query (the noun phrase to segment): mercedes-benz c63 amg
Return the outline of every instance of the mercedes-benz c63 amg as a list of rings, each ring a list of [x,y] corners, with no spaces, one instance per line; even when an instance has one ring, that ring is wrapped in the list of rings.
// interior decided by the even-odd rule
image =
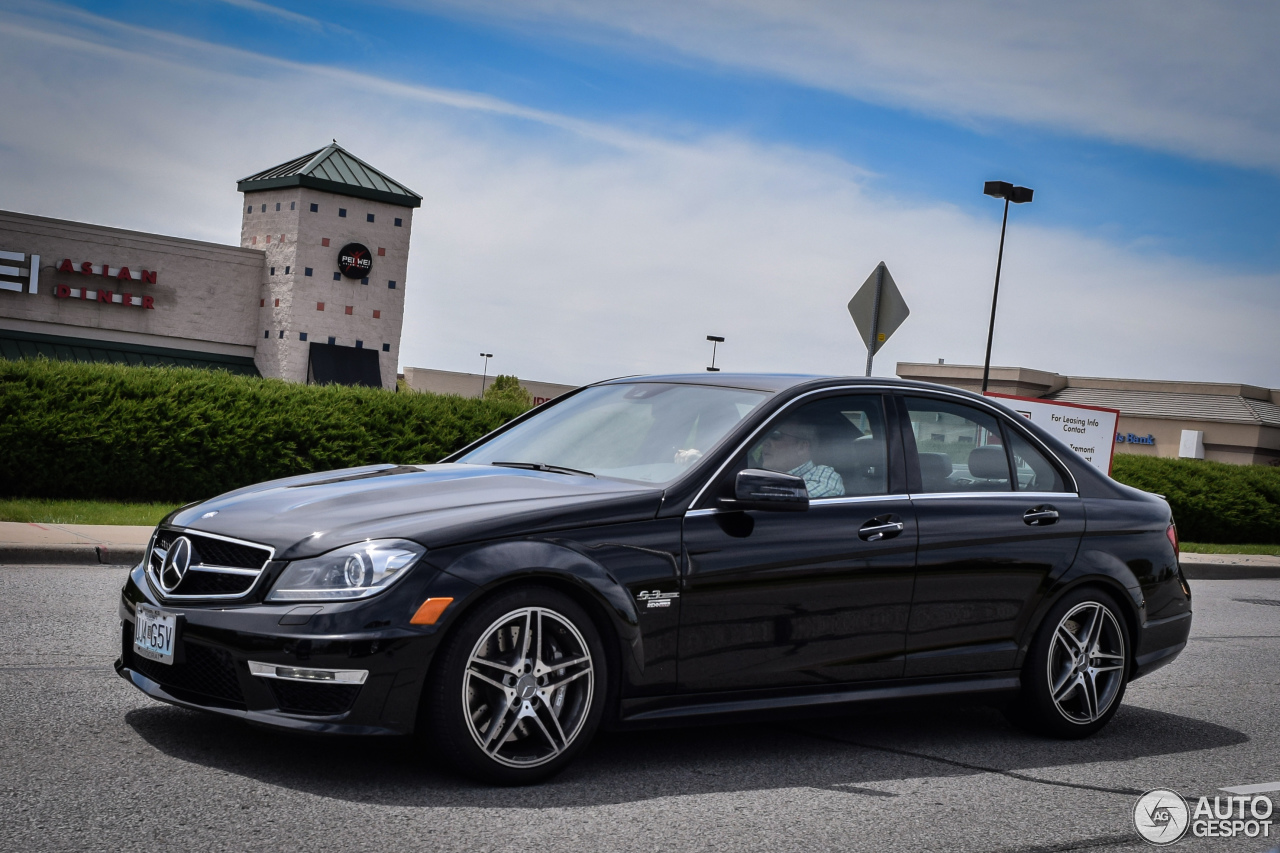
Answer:
[[[996,694],[1016,722],[1051,736],[1077,738],[1096,732],[1117,712],[1128,682],[1170,662],[1187,643],[1191,592],[1179,565],[1175,530],[1167,502],[1104,477],[1055,438],[990,399],[940,386],[874,379],[724,374],[617,379],[588,386],[535,409],[436,464],[382,464],[261,483],[179,509],[164,519],[122,590],[119,674],[155,699],[284,729],[320,733],[419,736],[461,771],[494,783],[535,782],[569,763],[599,729],[941,694]]]

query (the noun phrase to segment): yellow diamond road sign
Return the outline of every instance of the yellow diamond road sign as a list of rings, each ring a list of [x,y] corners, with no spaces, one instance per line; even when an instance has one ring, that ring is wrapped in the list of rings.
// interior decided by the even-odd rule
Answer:
[[[894,332],[898,329],[908,316],[910,311],[885,264],[881,262],[855,294],[848,304],[848,309],[870,354],[877,352]],[[880,279],[879,321],[875,322],[877,279]],[[876,342],[873,349],[871,340],[874,333]]]

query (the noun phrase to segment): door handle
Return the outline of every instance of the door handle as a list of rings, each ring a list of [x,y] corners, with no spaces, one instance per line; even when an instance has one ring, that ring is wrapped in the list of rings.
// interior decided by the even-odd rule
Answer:
[[[1059,512],[1054,507],[1047,505],[1042,506],[1038,506],[1028,510],[1024,514],[1023,519],[1026,524],[1032,526],[1039,526],[1052,524],[1059,520],[1060,516]]]
[[[896,537],[905,530],[905,524],[894,516],[883,516],[869,520],[859,530],[859,538],[865,541],[877,541]]]

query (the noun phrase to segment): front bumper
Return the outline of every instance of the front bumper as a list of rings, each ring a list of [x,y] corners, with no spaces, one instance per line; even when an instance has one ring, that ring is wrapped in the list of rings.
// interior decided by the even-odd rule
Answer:
[[[139,566],[124,585],[120,602],[120,659],[115,663],[117,673],[150,697],[179,706],[204,710],[283,729],[321,733],[372,735],[412,734],[422,690],[443,626],[411,626],[408,619],[435,577],[408,578],[387,593],[365,601],[323,604],[300,625],[299,605],[176,605],[159,601]],[[134,614],[138,603],[151,604],[179,617],[172,665],[151,661],[133,652]],[[361,684],[267,678],[250,672],[249,662],[302,669],[360,670],[369,672]]]

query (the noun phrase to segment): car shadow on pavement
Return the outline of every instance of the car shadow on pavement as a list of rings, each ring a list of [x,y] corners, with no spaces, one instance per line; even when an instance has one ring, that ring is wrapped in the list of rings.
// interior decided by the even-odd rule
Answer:
[[[1125,760],[1236,745],[1248,741],[1247,735],[1213,723],[1139,707],[1123,706],[1108,727],[1083,741],[1046,740],[1017,730],[990,706],[953,704],[861,711],[840,716],[630,732],[603,732],[567,770],[541,785],[523,788],[490,788],[456,777],[403,738],[324,737],[272,731],[213,715],[166,706],[131,710],[125,720],[145,742],[169,757],[302,792],[354,802],[410,807],[571,808],[642,801],[659,797],[805,787],[865,796],[897,796],[877,785],[903,780],[995,772],[1024,777],[1016,771],[1037,768],[1036,778],[1055,779],[1054,768]]]

